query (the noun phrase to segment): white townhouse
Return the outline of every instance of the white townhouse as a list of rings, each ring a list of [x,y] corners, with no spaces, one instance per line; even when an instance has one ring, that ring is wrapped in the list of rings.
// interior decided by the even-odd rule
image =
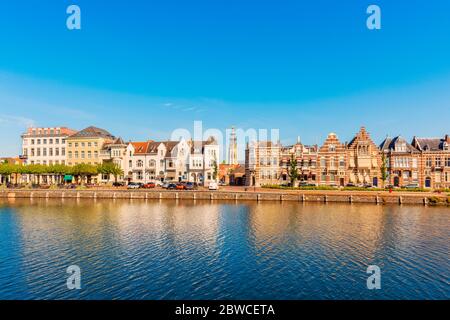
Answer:
[[[57,127],[39,128],[33,127],[27,129],[27,131],[21,135],[22,141],[22,157],[25,161],[26,164],[40,164],[45,165],[62,164],[66,164],[66,139],[77,132],[77,131],[64,127]]]
[[[213,180],[214,166],[214,162],[218,165],[219,147],[217,142],[211,138],[206,141],[187,141],[183,139],[179,141],[163,141],[159,142],[150,140],[145,142],[130,142],[127,151],[129,155],[123,167],[125,173],[125,177],[130,181],[137,182],[171,181],[176,182],[187,181],[196,182],[200,184],[206,184]]]
[[[189,147],[185,140],[175,141],[169,141],[159,142],[150,140],[145,142],[131,142],[132,150],[132,155],[124,169],[129,181],[139,182],[164,181],[187,181],[187,164],[189,152]]]
[[[214,177],[214,173],[215,167],[218,172],[219,160],[219,146],[217,142],[214,137],[210,137],[205,141],[195,141],[191,140],[189,141],[190,149],[189,166],[188,168],[189,176],[188,180],[194,182],[202,184],[207,185],[212,181],[216,181],[218,177]]]

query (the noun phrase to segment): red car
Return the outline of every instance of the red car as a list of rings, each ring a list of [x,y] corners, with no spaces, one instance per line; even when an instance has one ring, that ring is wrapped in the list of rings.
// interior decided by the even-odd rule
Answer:
[[[186,188],[185,184],[181,183],[179,183],[176,185],[176,189],[179,190],[185,190]]]
[[[144,183],[143,188],[155,188],[156,185],[154,184],[156,183],[150,182],[145,184]]]

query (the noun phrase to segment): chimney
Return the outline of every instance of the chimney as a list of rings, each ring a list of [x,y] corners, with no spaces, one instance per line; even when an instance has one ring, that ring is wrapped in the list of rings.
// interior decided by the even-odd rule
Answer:
[[[445,141],[450,144],[450,137],[447,133],[445,136]]]

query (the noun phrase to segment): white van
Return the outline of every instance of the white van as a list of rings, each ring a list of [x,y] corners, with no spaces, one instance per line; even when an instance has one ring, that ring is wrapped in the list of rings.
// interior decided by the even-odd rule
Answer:
[[[210,182],[208,188],[210,190],[218,190],[219,188],[218,183],[216,182]]]

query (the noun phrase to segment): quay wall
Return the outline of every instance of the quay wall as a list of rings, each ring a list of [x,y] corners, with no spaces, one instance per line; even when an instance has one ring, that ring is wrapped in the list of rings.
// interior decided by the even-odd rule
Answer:
[[[189,200],[226,200],[275,201],[286,201],[309,202],[325,203],[329,202],[350,203],[396,204],[431,205],[450,205],[450,197],[445,195],[417,194],[412,193],[408,194],[366,193],[360,193],[356,191],[343,192],[333,192],[323,191],[311,193],[305,192],[290,193],[276,192],[247,192],[225,191],[178,191],[156,190],[0,190],[0,199],[22,198],[69,199],[156,199]]]

